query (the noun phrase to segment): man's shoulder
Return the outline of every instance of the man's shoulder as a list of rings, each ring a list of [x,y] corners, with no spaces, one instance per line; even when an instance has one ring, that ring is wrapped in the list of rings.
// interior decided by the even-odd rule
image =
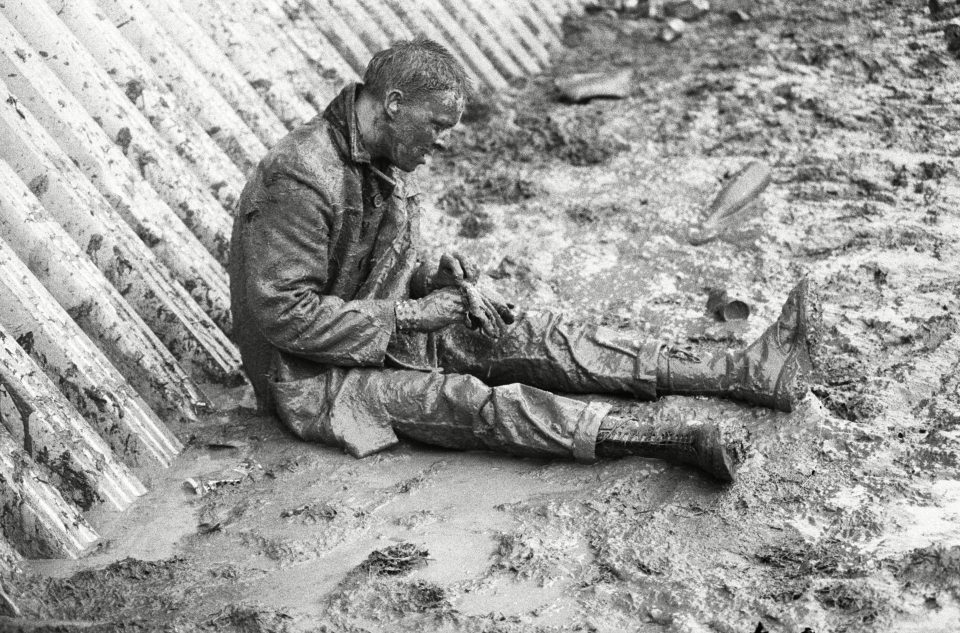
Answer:
[[[332,134],[330,125],[322,116],[318,116],[307,123],[293,130],[268,152],[258,167],[265,184],[280,178],[291,178],[320,191],[335,191],[339,189],[349,165],[343,156]]]

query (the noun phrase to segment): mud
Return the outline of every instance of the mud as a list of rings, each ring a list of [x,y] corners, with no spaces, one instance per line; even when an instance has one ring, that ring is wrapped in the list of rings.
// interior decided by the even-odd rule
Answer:
[[[751,442],[738,482],[724,487],[682,467],[638,457],[588,465],[439,450],[410,442],[362,461],[296,440],[271,418],[254,415],[250,393],[219,389],[219,412],[178,431],[189,447],[173,469],[144,476],[152,492],[121,517],[97,509],[88,513],[105,538],[98,550],[79,562],[35,561],[3,585],[28,622],[69,622],[58,630],[302,631],[643,631],[698,632],[955,631],[960,620],[960,388],[958,174],[960,66],[918,3],[823,0],[816,2],[721,2],[670,45],[656,40],[659,24],[598,13],[579,22],[554,70],[470,111],[459,148],[435,161],[426,177],[424,232],[431,248],[471,254],[517,305],[557,308],[666,341],[719,347],[749,343],[774,319],[793,281],[807,273],[823,297],[825,328],[814,393],[791,415],[701,399],[704,416],[732,417],[748,426]],[[687,231],[707,216],[709,200],[739,168],[758,157],[773,165],[773,180],[756,211],[714,242],[693,248],[686,243]],[[632,67],[634,83],[629,99],[574,105],[557,103],[552,76]],[[716,322],[706,309],[707,289],[720,287],[752,306],[747,321]],[[183,483],[188,478],[219,480],[238,470],[242,475],[199,496]],[[484,228],[462,237],[461,220],[471,214],[484,216]],[[737,24],[726,13],[747,11],[751,21]],[[448,204],[473,208],[456,218]]]

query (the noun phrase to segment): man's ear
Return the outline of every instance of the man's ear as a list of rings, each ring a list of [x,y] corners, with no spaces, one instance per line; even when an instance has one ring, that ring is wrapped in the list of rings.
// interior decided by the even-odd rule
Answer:
[[[388,118],[394,118],[399,112],[403,101],[404,95],[402,91],[398,89],[392,89],[387,91],[384,100],[384,109]]]

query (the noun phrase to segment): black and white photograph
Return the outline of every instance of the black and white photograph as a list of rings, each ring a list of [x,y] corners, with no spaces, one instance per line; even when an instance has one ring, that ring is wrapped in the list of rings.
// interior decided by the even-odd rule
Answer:
[[[955,633],[960,627],[960,0],[0,0],[0,633]]]

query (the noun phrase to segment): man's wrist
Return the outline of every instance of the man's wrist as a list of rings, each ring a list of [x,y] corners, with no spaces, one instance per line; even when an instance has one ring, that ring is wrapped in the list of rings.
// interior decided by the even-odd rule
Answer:
[[[420,320],[420,309],[416,300],[399,300],[395,305],[395,322],[397,331],[408,331],[415,330]]]

